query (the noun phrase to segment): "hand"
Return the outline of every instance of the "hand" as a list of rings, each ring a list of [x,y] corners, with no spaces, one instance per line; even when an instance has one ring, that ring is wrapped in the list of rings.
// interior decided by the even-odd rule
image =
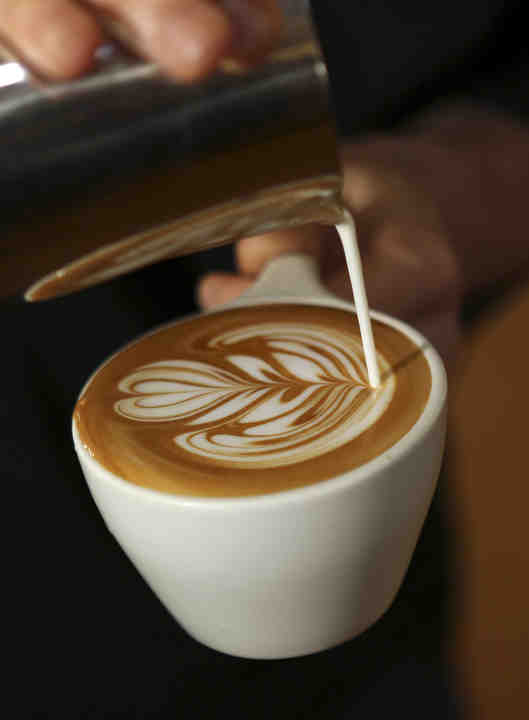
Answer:
[[[190,82],[210,74],[222,58],[229,57],[245,62],[254,62],[266,53],[279,31],[280,15],[275,0],[126,0],[0,0],[0,39],[35,71],[52,79],[67,79],[90,69],[95,49],[104,42],[106,18],[118,23],[141,54],[155,62],[172,77],[183,82]]]
[[[342,151],[342,165],[344,169],[344,198],[355,219],[362,253],[367,292],[371,307],[402,319],[417,327],[440,350],[446,361],[451,361],[458,344],[461,289],[458,263],[448,235],[433,201],[422,187],[412,168],[411,156],[419,150],[402,138],[347,145]],[[210,274],[201,281],[198,290],[199,302],[206,309],[232,300],[250,286],[267,262],[278,255],[291,252],[305,252],[314,255],[319,262],[322,282],[336,295],[347,300],[353,300],[340,241],[334,228],[313,226],[240,240],[236,247],[237,274]]]

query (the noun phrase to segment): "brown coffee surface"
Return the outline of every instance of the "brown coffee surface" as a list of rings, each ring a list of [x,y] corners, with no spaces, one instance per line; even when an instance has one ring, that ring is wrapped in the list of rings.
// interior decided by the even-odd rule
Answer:
[[[379,389],[369,387],[356,316],[346,310],[301,304],[272,304],[233,309],[184,320],[144,336],[112,357],[93,376],[78,401],[74,414],[81,441],[93,459],[126,481],[155,490],[180,495],[219,497],[251,496],[287,490],[324,481],[368,462],[395,444],[413,427],[425,407],[431,388],[431,374],[422,350],[400,331],[374,320],[373,329],[382,379]]]

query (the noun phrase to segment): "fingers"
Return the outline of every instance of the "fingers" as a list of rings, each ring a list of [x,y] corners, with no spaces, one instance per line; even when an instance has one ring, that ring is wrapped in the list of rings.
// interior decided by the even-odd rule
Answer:
[[[372,307],[408,321],[412,322],[420,315],[458,306],[460,298],[460,282],[457,261],[445,235],[420,226],[397,219],[386,218],[365,240],[365,248],[362,257],[363,268],[369,302]],[[351,298],[351,289],[343,258],[329,267],[324,279],[330,290],[342,298]]]
[[[199,282],[197,288],[197,300],[200,306],[204,309],[209,309],[229,302],[237,298],[247,289],[253,284],[252,279],[233,274],[225,273],[214,273],[204,276]]]
[[[325,242],[330,232],[334,234],[334,230],[315,225],[311,225],[243,239],[239,241],[236,247],[236,258],[238,267],[243,275],[256,277],[269,262],[280,255],[295,253],[303,253],[311,255],[320,261],[325,247]]]
[[[239,241],[236,247],[236,258],[239,274],[221,273],[212,273],[202,278],[197,287],[197,300],[202,308],[207,309],[232,301],[252,285],[258,275],[271,260],[283,254],[300,253],[310,254],[320,260],[325,249],[325,241],[330,232],[337,236],[334,230],[314,225],[295,229],[282,231],[265,235],[246,238]]]
[[[134,39],[134,45],[145,56],[154,61],[165,71],[178,81],[189,82],[202,78],[212,71],[221,57],[227,53],[232,44],[232,31],[228,16],[219,6],[206,0],[91,0],[91,5],[109,14],[118,21],[124,24]]]
[[[417,226],[429,227],[442,233],[438,213],[427,192],[423,189],[420,179],[415,178],[415,167],[421,154],[411,141],[405,141],[398,138],[384,138],[362,143],[349,143],[341,148],[341,155],[344,171],[344,197],[355,219],[361,246],[366,247],[367,238],[372,237],[389,218],[409,220],[417,218]]]
[[[29,66],[41,74],[56,79],[70,77],[88,69],[92,61],[94,51],[102,40],[102,33],[93,15],[79,5],[69,0],[0,0],[0,35]]]
[[[277,0],[221,0],[221,4],[232,22],[233,38],[230,55],[239,60],[250,62],[255,62],[262,58],[273,46],[280,34],[282,19]]]
[[[463,335],[460,317],[459,308],[450,308],[446,310],[442,309],[438,312],[418,317],[413,324],[437,350],[440,354],[447,370],[450,375],[457,370],[462,348]]]
[[[95,49],[104,40],[100,22],[106,16],[125,28],[123,35],[131,37],[134,48],[147,58],[155,62],[167,73],[180,82],[190,82],[203,78],[214,70],[221,59],[228,56],[254,62],[265,54],[279,34],[281,20],[276,0],[227,0],[223,3],[209,0],[0,0],[0,34],[15,51],[37,72],[55,79],[67,78],[77,75],[90,67]]]

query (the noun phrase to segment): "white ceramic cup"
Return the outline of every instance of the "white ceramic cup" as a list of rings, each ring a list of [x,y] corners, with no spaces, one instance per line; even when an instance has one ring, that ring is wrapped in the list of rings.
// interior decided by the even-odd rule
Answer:
[[[75,447],[90,490],[107,526],[150,587],[185,630],[202,643],[226,653],[249,658],[285,658],[317,652],[349,640],[371,626],[390,606],[404,578],[435,488],[443,455],[446,419],[446,376],[440,356],[418,332],[401,322],[376,312],[372,316],[393,326],[422,347],[431,371],[432,385],[429,399],[417,423],[397,444],[364,465],[327,481],[295,489],[266,495],[227,499],[175,496],[133,485],[114,475],[95,461],[81,444],[74,422],[73,432]],[[319,285],[313,261],[303,256],[290,256],[271,262],[255,286],[232,306],[291,301],[351,309],[351,305],[338,300]]]

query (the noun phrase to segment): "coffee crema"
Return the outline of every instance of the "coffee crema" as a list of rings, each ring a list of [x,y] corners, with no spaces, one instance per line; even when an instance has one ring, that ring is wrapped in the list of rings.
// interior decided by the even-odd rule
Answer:
[[[277,492],[324,481],[370,461],[400,440],[420,418],[431,389],[431,373],[422,351],[408,338],[390,326],[374,320],[373,327],[382,382],[376,390],[369,386],[357,319],[351,312],[330,307],[294,304],[275,304],[236,308],[187,319],[144,336],[112,357],[96,372],[79,398],[74,415],[81,442],[98,463],[130,483],[182,496],[237,497]]]

